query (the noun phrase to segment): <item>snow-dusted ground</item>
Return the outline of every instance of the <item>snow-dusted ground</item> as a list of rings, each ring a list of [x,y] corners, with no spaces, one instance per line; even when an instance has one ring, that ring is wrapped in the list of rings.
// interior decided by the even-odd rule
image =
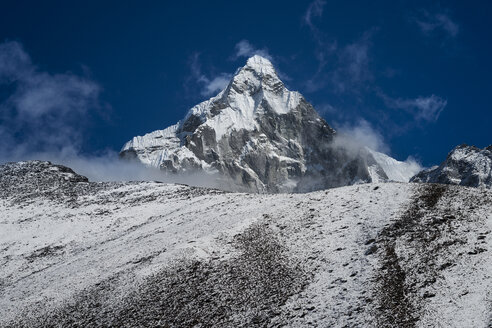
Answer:
[[[386,183],[358,185],[304,194],[284,194],[270,195],[226,193],[220,191],[148,182],[134,183],[106,183],[70,182],[71,173],[63,173],[63,180],[44,179],[47,171],[56,176],[57,170],[46,165],[34,173],[5,178],[7,174],[16,174],[16,170],[4,172],[0,179],[3,189],[0,195],[0,326],[190,326],[249,327],[253,326],[386,327],[491,327],[492,262],[490,258],[492,239],[492,192],[487,190],[426,184]]]

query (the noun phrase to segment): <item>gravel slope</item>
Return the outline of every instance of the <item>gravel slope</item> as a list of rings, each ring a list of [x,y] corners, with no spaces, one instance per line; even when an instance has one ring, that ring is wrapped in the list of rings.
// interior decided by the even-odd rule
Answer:
[[[21,162],[0,167],[0,327],[105,327],[109,326],[220,327],[332,326],[337,327],[491,327],[492,265],[490,260],[492,220],[492,192],[488,190],[428,184],[387,183],[352,186],[304,194],[286,194],[268,195],[229,193],[207,189],[147,182],[123,183],[92,183],[68,169],[45,162]]]

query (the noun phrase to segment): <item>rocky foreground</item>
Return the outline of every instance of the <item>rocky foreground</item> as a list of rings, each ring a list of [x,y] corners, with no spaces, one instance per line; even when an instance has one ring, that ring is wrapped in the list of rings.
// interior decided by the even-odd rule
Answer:
[[[7,164],[0,167],[0,327],[151,327],[155,326],[174,327],[309,327],[490,327],[492,323],[492,194],[492,190],[433,184],[383,183],[358,185],[302,194],[284,194],[270,195],[229,193],[208,189],[148,182],[120,183],[93,183],[69,169],[46,162],[33,161]]]

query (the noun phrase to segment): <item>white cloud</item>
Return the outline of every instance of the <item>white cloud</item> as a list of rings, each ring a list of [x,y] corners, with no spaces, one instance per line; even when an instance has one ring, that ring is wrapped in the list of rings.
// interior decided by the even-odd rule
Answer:
[[[417,18],[413,18],[413,20],[424,34],[429,35],[438,32],[442,32],[446,35],[450,37],[456,37],[461,29],[458,24],[452,20],[448,13],[444,11],[433,13],[423,10],[421,16]]]
[[[35,151],[60,151],[66,148],[76,148],[80,146],[82,128],[86,122],[86,117],[89,111],[100,107],[99,95],[102,88],[95,82],[88,78],[70,73],[52,74],[40,71],[32,62],[30,57],[19,42],[5,42],[0,44],[0,87],[8,91],[4,93],[4,98],[0,99],[0,138],[11,141],[0,150],[0,157],[20,155]]]
[[[385,153],[389,153],[389,147],[384,140],[383,136],[380,132],[373,128],[371,124],[367,121],[363,119],[359,119],[355,123],[349,123],[335,124],[335,127],[340,136],[338,138],[338,142],[342,142],[347,143],[350,139],[350,142],[358,146],[365,146],[373,150]]]
[[[99,86],[92,81],[69,74],[60,74],[52,75],[45,73],[34,73],[19,83],[17,91],[10,99],[11,104],[16,107],[21,116],[30,119],[35,119],[55,112],[59,115],[68,115],[77,113],[84,114],[89,108],[91,103],[97,96],[100,90]]]
[[[77,173],[87,177],[91,181],[158,181],[168,183],[178,183],[206,187],[227,189],[227,186],[221,185],[220,178],[215,174],[205,174],[198,172],[175,174],[168,174],[156,168],[146,166],[137,161],[121,160],[117,152],[110,150],[101,153],[97,155],[91,155],[85,156],[71,150],[67,150],[63,152],[33,152],[10,160],[29,160],[33,159],[44,160],[70,167]]]
[[[387,96],[386,95],[382,95],[383,100],[388,107],[398,109],[402,109],[414,115],[415,119],[418,120],[430,122],[435,122],[439,117],[441,113],[447,104],[447,100],[433,94],[431,96],[425,97],[421,96],[413,99],[403,99],[399,98],[395,99]]]
[[[93,114],[93,110],[101,107],[99,96],[101,88],[97,83],[88,78],[70,73],[56,74],[41,71],[33,64],[29,55],[19,42],[0,42],[0,138],[1,142],[0,153],[0,162],[40,159],[69,166],[78,173],[86,176],[92,181],[110,181],[155,180],[172,183],[183,183],[193,185],[220,188],[218,177],[214,175],[192,174],[167,175],[158,169],[149,168],[138,162],[120,160],[117,152],[111,150],[95,155],[84,156],[80,152],[80,146],[88,118]],[[218,89],[222,83],[220,76],[203,85],[210,90]],[[199,73],[199,66],[194,66],[195,73]]]
[[[242,40],[236,44],[235,47],[235,53],[234,58],[236,59],[241,57],[245,57],[248,58],[254,55],[259,55],[270,60],[274,59],[272,58],[267,49],[259,49],[255,47],[247,40]]]
[[[226,88],[232,77],[232,75],[227,73],[222,73],[218,76],[217,76],[210,80],[207,78],[203,76],[201,80],[200,81],[204,83],[201,93],[204,96],[208,96],[220,91]]]
[[[370,149],[390,156],[390,148],[384,139],[383,135],[373,127],[370,123],[363,119],[359,119],[355,124],[346,123],[341,125],[337,125],[338,133],[334,141],[334,146],[343,148],[348,151],[348,154],[356,155],[359,154],[361,148],[366,147]],[[407,181],[413,175],[422,170],[422,166],[412,157],[410,156],[402,163],[397,164],[399,165],[390,164],[384,167],[383,168],[390,179],[397,181]]]
[[[203,96],[209,96],[222,90],[227,86],[229,82],[232,77],[232,74],[226,73],[220,73],[214,77],[210,78],[201,72],[201,67],[199,61],[200,53],[196,53],[191,57],[190,64],[190,68],[192,77],[197,83],[201,85],[200,94]]]
[[[29,55],[25,52],[20,43],[16,42],[5,42],[0,44],[0,84],[10,83],[20,79],[26,79],[29,75],[33,74],[33,68]]]

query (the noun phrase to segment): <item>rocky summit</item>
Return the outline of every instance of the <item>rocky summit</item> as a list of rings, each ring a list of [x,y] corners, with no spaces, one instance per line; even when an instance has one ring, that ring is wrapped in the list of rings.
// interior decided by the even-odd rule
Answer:
[[[459,185],[473,187],[477,187],[492,188],[492,145],[482,149],[476,147],[463,144],[453,149],[448,155],[445,161],[438,166],[422,171],[410,179],[413,182],[426,182]]]
[[[300,93],[288,90],[278,76],[272,64],[268,59],[255,55],[247,60],[246,65],[237,71],[225,89],[216,96],[191,108],[185,118],[173,126],[134,138],[125,144],[120,153],[122,158],[135,159],[146,165],[158,168],[169,174],[180,174],[194,172],[217,173],[221,180],[221,187],[227,190],[261,192],[304,192],[367,182],[394,180],[407,182],[410,177],[416,173],[415,168],[369,149],[342,141],[337,134]]]

